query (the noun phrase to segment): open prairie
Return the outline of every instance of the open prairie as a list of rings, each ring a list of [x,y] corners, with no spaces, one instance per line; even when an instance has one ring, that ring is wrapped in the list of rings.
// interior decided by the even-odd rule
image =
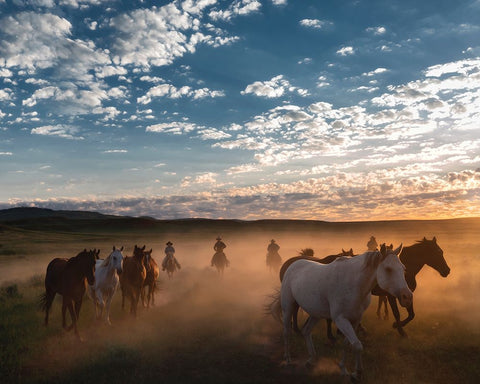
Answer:
[[[177,383],[344,383],[337,364],[341,353],[341,342],[332,347],[326,343],[325,321],[315,328],[314,338],[320,360],[314,369],[303,368],[307,353],[302,337],[292,336],[294,366],[282,366],[283,346],[281,326],[263,309],[280,285],[278,276],[269,272],[265,264],[266,248],[272,237],[279,245],[283,260],[296,255],[303,248],[313,248],[316,256],[321,257],[351,248],[357,253],[365,252],[368,239],[373,234],[379,242],[410,245],[426,236],[429,240],[435,235],[452,271],[445,279],[426,265],[417,276],[417,288],[414,294],[416,317],[405,329],[409,337],[402,339],[392,327],[392,320],[378,320],[375,313],[378,298],[374,297],[362,321],[368,332],[360,337],[364,345],[364,383],[475,383],[480,376],[480,260],[480,219],[466,220],[357,223],[330,223],[262,222],[243,223],[198,221],[173,222],[151,227],[95,225],[76,228],[74,223],[62,230],[62,226],[37,226],[5,224],[0,227],[0,375],[2,383],[139,383],[148,382]],[[162,272],[154,307],[148,310],[141,308],[136,319],[121,309],[121,294],[116,292],[111,313],[112,327],[94,320],[92,301],[85,297],[78,325],[83,343],[61,328],[61,301],[58,297],[53,304],[48,329],[43,324],[43,315],[38,308],[38,298],[44,292],[43,281],[48,262],[55,257],[72,257],[85,248],[101,248],[101,257],[106,257],[113,246],[125,246],[124,255],[131,255],[135,244],[153,249],[153,256],[160,264],[165,244],[169,240],[173,242],[181,268],[171,280]],[[225,252],[231,264],[222,278],[210,266],[215,239],[220,234],[227,245]]]

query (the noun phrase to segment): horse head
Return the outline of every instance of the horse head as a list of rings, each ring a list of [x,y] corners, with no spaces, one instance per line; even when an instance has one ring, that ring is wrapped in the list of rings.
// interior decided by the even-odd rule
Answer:
[[[443,250],[438,246],[436,236],[431,240],[427,240],[425,236],[421,242],[420,240],[421,245],[426,249],[422,252],[426,264],[439,272],[442,277],[446,277],[450,274],[450,269],[443,255]]]
[[[147,271],[149,271],[151,268],[150,259],[151,261],[151,256],[153,249],[148,250],[150,251],[144,251],[145,258],[144,261],[144,265]]]
[[[396,297],[399,301],[401,306],[408,307],[412,305],[413,299],[413,295],[407,284],[405,277],[405,267],[400,260],[399,256],[403,248],[402,244],[394,250],[384,244],[382,244],[380,248],[380,262],[378,265],[376,274],[377,282],[380,287]]]
[[[109,263],[111,262],[113,266],[113,268],[118,272],[116,273],[121,274],[123,270],[123,260],[124,258],[122,252],[124,248],[123,246],[119,249],[117,249],[114,245],[113,248],[112,252],[109,257]]]
[[[84,272],[86,278],[89,285],[94,285],[95,281],[95,271],[96,261],[100,251],[99,249],[97,253],[97,249],[86,251],[86,248],[82,253],[83,257],[81,258],[85,260],[84,266],[85,268]]]

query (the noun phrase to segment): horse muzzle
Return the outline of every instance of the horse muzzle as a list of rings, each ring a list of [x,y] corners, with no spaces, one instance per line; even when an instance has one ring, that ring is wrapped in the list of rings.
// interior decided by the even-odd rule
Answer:
[[[450,273],[450,268],[447,267],[447,268],[441,271],[440,274],[443,277],[447,277]]]
[[[407,288],[403,289],[402,289],[397,296],[397,298],[401,306],[406,308],[412,306],[413,302],[413,293]]]
[[[118,268],[117,270],[117,274],[119,275],[122,274],[123,270],[122,268]]]

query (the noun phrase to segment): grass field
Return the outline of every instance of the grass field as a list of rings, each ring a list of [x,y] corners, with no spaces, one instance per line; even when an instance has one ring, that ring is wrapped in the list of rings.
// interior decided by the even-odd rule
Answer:
[[[303,367],[308,355],[302,338],[294,337],[292,342],[295,365],[286,367],[282,364],[283,346],[281,325],[264,313],[264,305],[279,286],[278,278],[268,272],[265,266],[266,245],[274,237],[281,247],[280,252],[284,260],[306,247],[312,247],[318,256],[336,253],[342,248],[353,248],[355,252],[362,252],[370,235],[375,235],[378,240],[409,245],[425,236],[429,239],[435,235],[453,272],[445,279],[427,266],[417,276],[418,284],[415,297],[416,318],[406,328],[409,338],[401,339],[391,325],[393,320],[378,320],[375,315],[376,297],[366,312],[363,321],[368,333],[361,337],[364,347],[364,383],[477,383],[480,377],[480,303],[477,294],[480,290],[480,258],[477,254],[480,244],[480,226],[477,220],[463,224],[447,222],[367,224],[352,226],[336,226],[324,231],[308,231],[291,228],[229,230],[222,234],[228,246],[226,252],[232,264],[221,279],[209,266],[213,244],[219,230],[203,226],[196,232],[179,230],[118,232],[83,229],[79,232],[28,230],[5,226],[0,228],[0,383],[137,383],[152,382],[173,383],[344,383],[337,364],[341,353],[341,343],[333,347],[326,344],[325,321],[315,328],[314,338],[320,360],[312,371]],[[125,255],[130,255],[135,243],[155,249],[153,255],[160,262],[166,240],[173,241],[183,268],[170,280],[161,274],[161,288],[156,294],[156,306],[149,310],[142,309],[136,319],[121,310],[121,298],[117,292],[112,305],[112,327],[94,321],[92,301],[85,297],[78,327],[85,342],[79,343],[72,334],[62,330],[60,297],[54,302],[49,327],[43,327],[43,315],[38,309],[38,297],[43,291],[43,280],[46,266],[53,257],[71,257],[84,248],[101,248],[105,258],[113,245],[126,247]]]

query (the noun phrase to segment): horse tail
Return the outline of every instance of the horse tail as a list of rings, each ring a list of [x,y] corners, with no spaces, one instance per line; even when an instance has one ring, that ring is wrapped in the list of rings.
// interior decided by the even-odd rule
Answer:
[[[277,291],[269,296],[270,300],[270,302],[265,305],[264,308],[265,314],[270,315],[276,320],[281,323],[282,323],[282,311],[280,297],[280,292],[278,289]]]
[[[44,293],[40,295],[39,296],[38,307],[42,312],[46,312],[49,308],[48,307],[47,295],[48,294]]]

